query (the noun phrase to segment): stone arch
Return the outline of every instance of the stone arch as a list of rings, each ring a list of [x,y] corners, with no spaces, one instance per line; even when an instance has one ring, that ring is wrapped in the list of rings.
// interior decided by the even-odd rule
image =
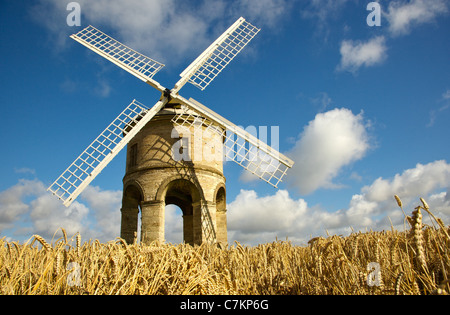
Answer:
[[[189,189],[192,194],[193,194],[195,202],[198,202],[201,198],[203,195],[203,189],[191,181],[185,178],[180,175],[175,175],[168,178],[167,178],[160,184],[158,189],[156,193],[155,200],[158,201],[165,201],[168,189],[176,185],[175,183],[185,182],[185,186],[188,182],[190,185]]]
[[[220,209],[225,209],[226,207],[226,188],[224,183],[221,183],[217,185],[217,186],[214,193],[214,201],[216,204],[216,206],[221,206],[223,205],[224,207]],[[216,210],[219,211],[219,209]]]
[[[162,242],[165,240],[165,209],[166,205],[173,204],[179,207],[183,214],[183,241],[188,244],[202,244],[204,237],[204,232],[202,228],[202,207],[207,204],[203,196],[203,191],[198,182],[193,182],[178,174],[177,175],[169,176],[159,184],[153,199],[147,200],[148,196],[142,204],[142,219],[141,242],[148,243],[155,240]],[[214,228],[215,223],[213,222],[209,225]]]
[[[201,204],[201,193],[200,188],[188,180],[179,178],[171,181],[165,186],[162,195],[165,205],[174,204],[180,208],[183,214],[183,239],[184,243],[193,245],[195,242],[194,231],[197,224],[197,220],[194,220],[194,208]],[[198,216],[195,216],[196,219]]]
[[[145,192],[144,188],[142,186],[138,181],[134,180],[130,180],[124,184],[124,194],[126,193],[128,189],[130,189],[135,192],[134,193],[135,197],[136,196],[138,192],[142,200],[144,200]]]

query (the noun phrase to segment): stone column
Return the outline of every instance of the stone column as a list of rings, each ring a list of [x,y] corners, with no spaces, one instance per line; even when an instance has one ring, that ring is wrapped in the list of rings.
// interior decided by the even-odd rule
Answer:
[[[217,230],[216,223],[216,208],[215,204],[211,202],[200,201],[193,204],[193,230],[194,244],[200,245],[204,242],[215,243]]]
[[[183,217],[183,232],[184,236],[183,236],[185,244],[194,245],[193,223],[193,217],[192,213],[190,214],[184,214]]]
[[[137,234],[138,224],[138,218],[139,210],[136,206],[131,208],[122,208],[121,211],[121,232],[120,236],[129,244],[133,244],[135,235],[136,232]]]
[[[165,210],[165,202],[160,201],[143,202],[141,206],[142,216],[141,242],[145,244],[149,244],[154,241],[164,242],[164,238]]]
[[[138,225],[139,204],[139,200],[136,199],[125,194],[122,199],[121,218],[121,232],[120,237],[124,239],[128,244],[133,244],[135,236],[135,233],[137,233]]]
[[[219,243],[226,244],[228,243],[227,238],[227,225],[226,208],[225,210],[217,211],[216,214],[216,219],[217,231],[216,235],[218,244]]]

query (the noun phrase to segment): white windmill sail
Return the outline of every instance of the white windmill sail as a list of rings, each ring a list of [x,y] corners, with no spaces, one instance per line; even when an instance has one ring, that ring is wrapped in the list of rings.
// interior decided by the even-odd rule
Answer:
[[[163,93],[161,99],[150,109],[134,100],[67,169],[48,189],[63,201],[64,205],[69,206],[88,185],[146,124],[172,99],[185,105],[184,112],[174,117],[174,124],[191,127],[194,119],[197,124],[199,119],[215,132],[220,132],[226,139],[225,143],[227,159],[234,161],[263,180],[276,187],[281,182],[287,171],[294,163],[288,158],[211,110],[194,100],[188,100],[178,95],[179,90],[188,82],[204,90],[215,78],[257,34],[260,30],[246,21],[244,18],[240,18],[197,58],[186,70],[181,73],[181,78],[171,91],[165,88],[153,79],[154,75],[164,67],[164,65],[146,56],[139,53],[93,27],[89,26],[70,37]]]
[[[150,109],[144,105],[135,100],[112,122],[62,174],[48,189],[62,201],[67,208],[89,184],[128,143],[166,104],[169,99],[165,98],[159,101]]]
[[[154,60],[130,48],[92,26],[88,26],[77,33],[70,36],[73,39],[115,64],[145,82],[161,90],[159,83],[152,79],[154,75],[162,69],[165,65]]]
[[[256,35],[260,30],[241,17],[214,42],[195,60],[180,74],[181,78],[172,91],[177,92],[188,82],[202,90],[204,90],[217,76],[242,50]]]
[[[176,115],[172,120],[176,125],[186,128],[201,128],[200,132],[206,130],[218,133],[225,139],[224,145],[225,159],[234,161],[245,169],[276,188],[282,181],[288,170],[294,165],[293,161],[257,138],[200,103],[192,99],[188,100],[178,95],[172,94],[172,98],[177,100],[184,105],[181,112]]]

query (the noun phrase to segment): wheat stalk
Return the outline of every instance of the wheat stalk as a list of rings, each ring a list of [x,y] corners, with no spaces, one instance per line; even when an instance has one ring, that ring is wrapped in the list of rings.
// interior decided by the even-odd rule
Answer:
[[[423,209],[436,221],[446,236],[449,241],[450,239],[450,237],[446,230],[446,229],[441,219],[440,218],[436,218],[432,212],[431,212],[429,207],[425,200],[422,198],[420,198],[421,201],[423,205]]]
[[[410,219],[412,226],[409,233],[397,231],[354,233],[347,237],[333,236],[312,238],[308,245],[295,246],[288,242],[278,241],[253,247],[245,246],[239,243],[229,247],[220,247],[210,244],[193,247],[189,245],[152,244],[148,246],[136,243],[127,244],[120,239],[104,244],[97,240],[85,242],[81,248],[81,234],[76,234],[76,247],[60,241],[53,247],[38,235],[31,240],[41,243],[42,249],[27,243],[23,245],[0,238],[0,294],[162,294],[166,295],[183,294],[273,294],[442,294],[450,291],[446,276],[450,271],[450,253],[447,239],[442,231],[446,230],[442,220],[437,219],[441,229],[423,227],[421,210],[428,206],[422,202],[422,206],[417,208]],[[371,288],[367,286],[367,265],[375,260],[381,265],[380,286]],[[73,270],[66,270],[66,266],[75,259],[81,266],[82,287],[68,285],[66,279]]]
[[[44,248],[48,251],[51,251],[52,247],[51,249],[50,243],[49,245],[45,240],[45,239],[38,235],[33,235],[33,238],[39,242],[43,247]]]

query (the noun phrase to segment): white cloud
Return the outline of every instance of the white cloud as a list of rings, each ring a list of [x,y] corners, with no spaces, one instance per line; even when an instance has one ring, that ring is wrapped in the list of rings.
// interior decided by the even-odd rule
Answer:
[[[416,206],[420,204],[419,197],[425,198],[434,214],[448,224],[450,217],[450,164],[444,161],[436,161],[425,165],[419,164],[414,168],[406,170],[390,179],[379,178],[370,185],[363,187],[360,193],[353,196],[347,208],[332,212],[327,211],[318,207],[310,207],[304,199],[294,200],[286,190],[280,190],[274,195],[259,197],[255,191],[242,190],[235,200],[227,205],[228,213],[229,242],[236,240],[246,244],[255,245],[259,243],[272,242],[277,238],[283,240],[287,237],[295,243],[304,244],[312,237],[324,236],[327,232],[332,235],[340,234],[347,235],[352,231],[377,230],[390,230],[392,223],[396,229],[403,230],[404,216],[393,197],[396,193],[403,201],[405,213],[410,214]],[[429,224],[429,218],[424,214],[424,219]]]
[[[389,25],[388,31],[391,36],[395,37],[408,34],[413,27],[434,21],[437,16],[448,13],[448,9],[447,0],[416,0],[406,1],[400,0],[390,2],[387,10],[384,14],[388,21]],[[337,68],[340,71],[346,70],[354,73],[362,66],[368,67],[383,63],[387,57],[387,48],[385,36],[378,36],[366,42],[346,40],[342,41],[340,49],[341,57],[341,61]],[[328,2],[323,0],[314,1],[319,3]],[[324,8],[323,12],[328,12]]]
[[[4,191],[0,192],[0,234],[7,232],[9,237],[22,240],[26,240],[34,234],[38,234],[50,240],[58,228],[64,228],[69,236],[80,232],[83,239],[96,238],[102,241],[108,241],[116,238],[120,233],[120,221],[121,191],[106,191],[96,187],[88,187],[79,198],[87,204],[76,201],[67,208],[55,197],[46,191],[46,185],[37,179],[31,180],[20,179],[17,184]]]
[[[246,12],[244,17],[252,23],[258,25],[258,27],[266,26],[271,28],[276,26],[285,15],[289,13],[292,4],[291,1],[283,0],[260,0],[256,1],[252,0],[240,0],[236,2],[237,4],[235,10],[238,12]]]
[[[443,93],[442,98],[444,100],[450,100],[450,89],[447,90],[447,91]]]
[[[340,52],[341,54],[341,60],[340,64],[336,69],[340,71],[345,71],[356,72],[359,68],[363,66],[367,67],[376,65],[382,63],[387,57],[386,53],[387,49],[385,38],[384,36],[378,36],[366,42],[344,40],[341,44]]]
[[[111,29],[114,34],[109,34],[133,48],[162,62],[168,62],[164,55],[164,51],[177,58],[198,45],[204,45],[207,29],[201,18],[196,16],[188,10],[177,10],[178,4],[173,0],[148,0],[144,1],[138,0],[119,1],[115,0],[104,0],[90,1],[82,0],[80,4],[86,20],[100,28],[107,27]]]
[[[330,209],[325,210],[316,206],[310,206],[303,198],[295,199],[285,190],[279,190],[274,195],[260,196],[254,191],[242,190],[236,198],[227,205],[228,233],[229,243],[237,241],[250,245],[274,241],[277,237],[281,240],[287,238],[297,244],[304,244],[313,237],[326,235],[327,230],[330,235],[349,234],[352,228],[356,231],[372,230],[387,230],[391,228],[391,221],[396,229],[403,230],[404,218],[393,197],[396,193],[402,199],[405,212],[410,214],[416,205],[420,204],[419,197],[425,198],[433,213],[447,224],[450,220],[450,165],[445,161],[437,161],[427,164],[419,164],[390,178],[378,178],[371,184],[363,187],[360,192],[352,197],[347,208],[338,210]],[[91,238],[106,242],[114,239],[120,234],[120,206],[121,192],[104,190],[97,187],[88,187],[80,198],[83,203],[75,201],[69,208],[64,207],[58,199],[46,192],[44,184],[38,180],[20,180],[17,184],[0,193],[0,234],[11,240],[19,239],[27,241],[34,233],[50,239],[61,226],[66,230],[68,235],[72,236],[79,232],[85,240]],[[175,206],[166,208],[166,240],[177,243],[182,241],[182,222],[181,215]],[[424,215],[425,223],[430,224],[428,216]]]
[[[208,0],[189,2],[178,0],[98,0],[94,1],[84,0],[79,0],[82,14],[81,21],[82,26],[93,25],[102,30],[107,30],[110,35],[136,50],[168,65],[175,65],[198,54],[240,16],[244,16],[252,23],[260,27],[275,28],[278,24],[289,11],[290,2],[286,0],[267,0],[255,1],[243,0],[228,2],[221,0]],[[30,11],[35,20],[49,30],[60,48],[64,48],[69,35],[77,30],[66,25],[66,17],[68,13],[66,6],[69,0],[40,0]]]
[[[34,234],[37,234],[45,238],[50,239],[59,228],[64,228],[69,236],[72,236],[79,232],[85,239],[88,235],[89,227],[87,224],[87,217],[89,213],[89,209],[84,205],[78,202],[74,202],[70,207],[66,208],[58,199],[47,193],[43,193],[35,199],[30,202],[30,210],[29,217],[32,223],[32,227],[27,229]]]
[[[449,224],[450,216],[450,188],[448,188],[446,192],[437,193],[430,196],[427,200],[427,202],[434,214],[443,219],[445,223]]]
[[[105,240],[111,240],[116,238],[120,233],[121,212],[120,212],[122,201],[122,191],[103,190],[96,186],[88,186],[80,196],[80,200],[84,201],[89,207],[95,219],[95,228],[89,232],[89,237]]]
[[[320,188],[335,188],[339,185],[334,184],[333,180],[338,174],[343,167],[362,158],[370,147],[367,131],[362,114],[355,115],[349,110],[344,108],[342,109],[336,109],[323,113],[318,114],[305,128],[299,139],[292,150],[286,154],[296,162],[287,179],[289,184],[297,189],[301,194],[309,194]]]
[[[94,90],[97,95],[103,98],[106,98],[111,95],[110,94],[112,89],[107,80],[100,80],[97,87]]]
[[[389,22],[389,30],[393,36],[404,35],[409,33],[412,27],[434,21],[438,15],[447,13],[448,9],[446,0],[413,0],[408,2],[402,1],[390,1],[386,16]]]
[[[318,108],[318,112],[322,112],[329,107],[330,104],[332,104],[332,100],[326,92],[321,92],[318,97],[309,99],[311,100],[312,105]]]
[[[363,187],[360,194],[353,196],[349,210],[352,209],[360,213],[365,213],[375,217],[380,216],[390,216],[394,224],[400,227],[403,223],[402,213],[397,211],[397,208],[393,202],[393,196],[398,195],[403,202],[405,211],[410,213],[414,207],[420,204],[419,199],[421,197],[425,198],[436,216],[441,217],[446,223],[450,218],[450,165],[445,161],[437,161],[427,164],[417,164],[415,168],[405,170],[404,172],[389,179],[381,178],[376,179],[372,184]],[[381,220],[374,222],[374,227],[387,229],[390,226],[380,226]],[[367,219],[367,214],[362,217]]]
[[[443,112],[450,108],[450,90],[447,90],[447,91],[443,93],[441,98],[439,101],[440,103],[444,103],[443,105],[436,109],[434,109],[430,110],[430,119],[428,125],[427,123],[427,127],[432,127],[435,123],[438,116]]]
[[[245,183],[249,183],[257,181],[261,180],[260,179],[258,176],[244,169],[241,173],[239,179],[241,181]]]
[[[446,188],[450,183],[450,165],[443,161],[437,161],[425,165],[421,164],[417,164],[415,168],[406,170],[401,174],[396,174],[393,179],[387,180],[389,179],[378,178],[372,185],[364,187],[362,191],[370,201],[371,200],[378,202],[385,200],[390,196],[397,194],[403,199],[409,200],[423,194],[428,194],[438,188]]]
[[[24,200],[27,198],[42,194],[45,190],[44,184],[36,180],[31,180],[21,179],[17,184],[0,193],[0,234],[5,229],[12,227],[17,220],[29,211],[30,205]]]
[[[303,199],[297,200],[293,200],[285,190],[279,190],[274,196],[259,197],[255,191],[250,191],[242,190],[234,201],[227,205],[227,222],[229,237],[229,242],[237,241],[254,244],[274,241],[277,236],[281,238],[288,236],[295,238],[303,228],[306,221],[308,221],[306,214],[307,208],[307,204]]]
[[[360,194],[353,196],[351,204],[351,207],[367,213],[374,217],[378,217],[378,220],[373,222],[373,227],[380,229],[388,229],[389,226],[386,219],[388,215],[395,226],[400,229],[403,224],[403,215],[393,203],[393,196],[398,195],[403,202],[405,211],[411,213],[414,207],[420,205],[419,198],[422,197],[427,200],[433,213],[447,222],[450,218],[450,165],[445,161],[436,161],[428,164],[417,164],[415,168],[405,170],[402,174],[397,174],[391,179],[378,178],[370,185],[363,187]],[[380,217],[385,217],[384,222]]]
[[[324,236],[327,232],[331,234],[349,234],[352,228],[357,231],[375,227],[378,223],[377,215],[379,215],[377,203],[364,200],[364,196],[355,196],[351,201],[348,209],[344,209],[333,212],[329,212],[319,207],[309,207],[305,199],[293,199],[286,190],[280,190],[274,195],[259,197],[255,191],[242,190],[234,201],[227,205],[228,211],[228,236],[229,242],[237,241],[254,246],[261,243],[273,242],[277,238],[283,241],[287,238],[295,244],[305,244],[311,237]],[[396,204],[392,197],[391,203]],[[400,215],[402,211],[398,210]]]
[[[331,27],[330,27],[341,14],[349,0],[313,0],[307,2],[301,12],[301,15],[303,18],[317,20],[316,26],[318,34],[324,37],[325,42],[328,38]]]

